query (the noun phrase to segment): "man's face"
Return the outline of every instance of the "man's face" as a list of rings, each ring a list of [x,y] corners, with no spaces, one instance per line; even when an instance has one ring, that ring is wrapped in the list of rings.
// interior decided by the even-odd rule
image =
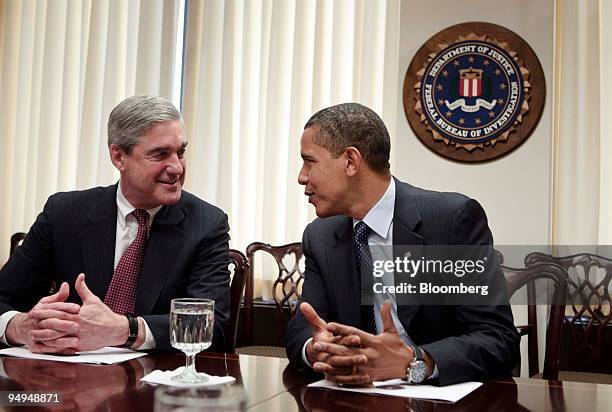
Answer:
[[[327,217],[337,215],[346,214],[347,210],[343,204],[348,189],[348,181],[345,169],[347,162],[346,157],[342,155],[335,159],[325,147],[314,143],[313,139],[317,131],[311,127],[304,130],[300,143],[303,162],[298,178],[298,183],[305,186],[304,194],[308,197],[309,202],[315,206],[317,217]]]
[[[185,179],[185,148],[187,144],[183,128],[180,121],[164,121],[156,124],[144,134],[133,148],[131,153],[127,154],[115,145],[111,145],[111,159],[121,173],[121,188],[125,197],[135,208],[144,209],[150,209],[160,205],[168,205],[177,203],[181,196],[181,189]]]

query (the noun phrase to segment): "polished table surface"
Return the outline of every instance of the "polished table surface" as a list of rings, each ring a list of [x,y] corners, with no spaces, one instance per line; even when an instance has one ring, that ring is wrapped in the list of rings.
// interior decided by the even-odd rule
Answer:
[[[515,378],[501,381],[491,381],[455,404],[443,402],[361,394],[319,389],[308,389],[306,385],[317,378],[300,374],[289,368],[286,359],[267,358],[242,355],[206,353],[198,355],[196,362],[197,369],[215,375],[232,375],[244,386],[248,399],[248,409],[254,411],[364,411],[368,410],[387,411],[405,410],[422,411],[456,410],[461,411],[519,411],[523,410],[546,411],[610,411],[612,407],[612,385],[602,385]],[[64,397],[63,410],[111,410],[148,411],[153,409],[153,394],[155,387],[138,380],[146,373],[155,369],[174,369],[184,363],[184,356],[179,353],[152,355],[115,365],[90,365],[0,357],[1,366],[0,391],[16,391],[21,390],[62,392]],[[24,407],[10,408],[6,410],[42,410],[42,408]]]

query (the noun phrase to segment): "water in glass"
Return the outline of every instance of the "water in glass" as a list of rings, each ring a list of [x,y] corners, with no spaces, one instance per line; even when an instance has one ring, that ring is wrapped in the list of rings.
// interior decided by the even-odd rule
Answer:
[[[170,338],[171,346],[182,351],[186,354],[186,365],[182,374],[173,377],[172,380],[183,383],[203,383],[209,380],[205,374],[198,374],[195,367],[195,354],[209,348],[212,342],[214,321],[214,301],[209,299],[183,298],[171,300],[170,323]]]

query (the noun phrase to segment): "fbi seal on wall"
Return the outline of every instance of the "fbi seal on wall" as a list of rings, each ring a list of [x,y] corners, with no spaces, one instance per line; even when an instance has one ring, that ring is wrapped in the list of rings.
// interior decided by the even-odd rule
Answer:
[[[545,81],[540,63],[530,46],[520,37],[508,29],[489,23],[463,23],[446,29],[431,37],[420,49],[412,60],[405,77],[403,91],[404,109],[410,125],[417,136],[427,147],[444,157],[462,162],[475,162],[491,160],[506,154],[515,149],[527,139],[540,119],[545,99]]]

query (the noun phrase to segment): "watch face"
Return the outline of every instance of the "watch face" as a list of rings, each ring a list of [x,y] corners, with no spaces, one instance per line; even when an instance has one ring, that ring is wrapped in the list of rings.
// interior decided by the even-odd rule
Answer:
[[[413,382],[419,383],[427,378],[427,364],[423,361],[418,360],[413,362],[410,369],[410,381]]]

